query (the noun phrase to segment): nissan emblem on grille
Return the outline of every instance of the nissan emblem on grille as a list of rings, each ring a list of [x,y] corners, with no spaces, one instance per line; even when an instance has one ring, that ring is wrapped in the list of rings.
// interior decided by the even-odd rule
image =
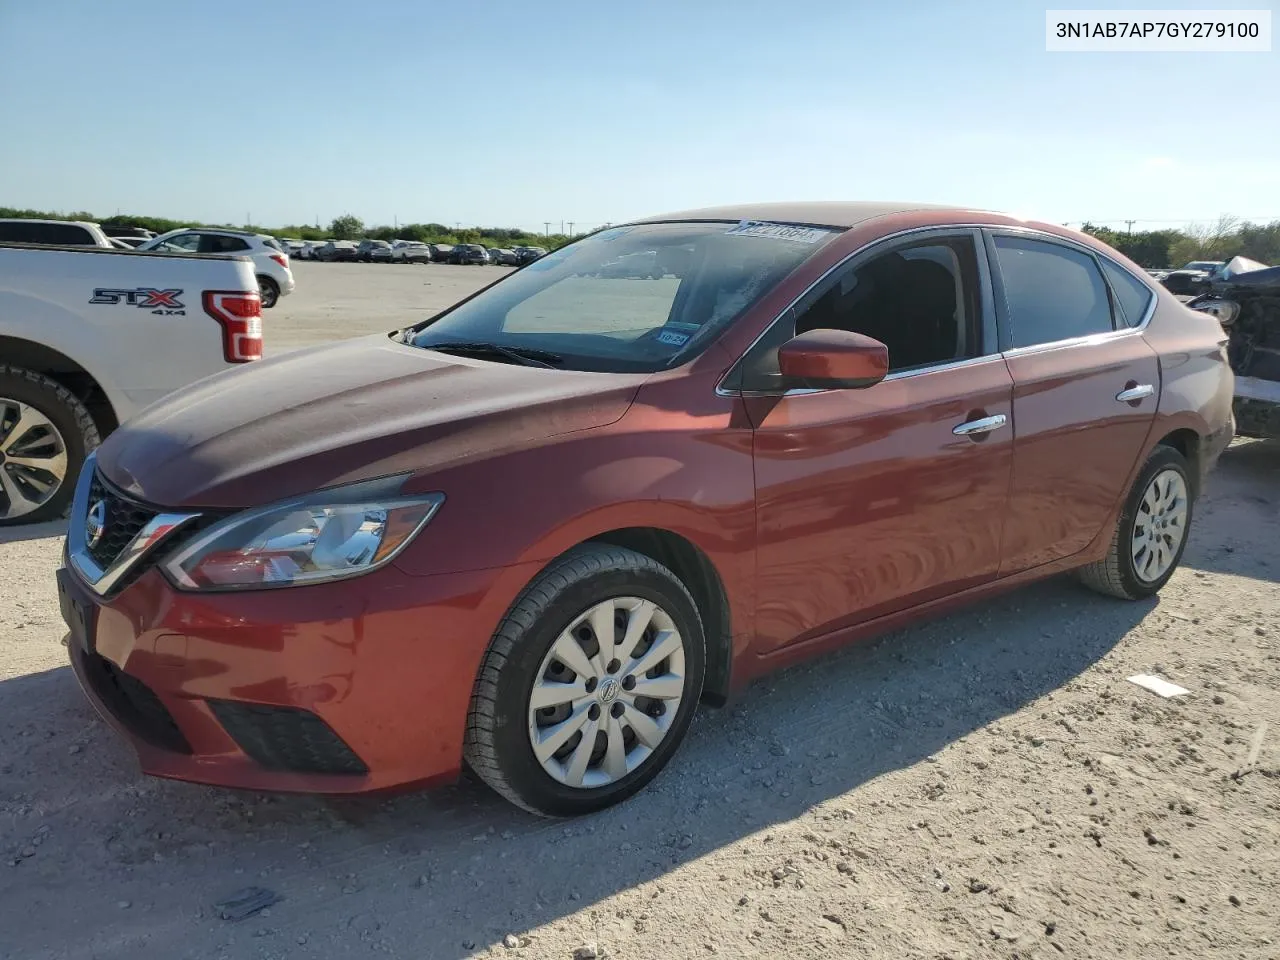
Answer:
[[[104,536],[106,524],[107,510],[105,501],[100,499],[93,503],[88,511],[85,522],[86,545],[91,549],[97,547]]]

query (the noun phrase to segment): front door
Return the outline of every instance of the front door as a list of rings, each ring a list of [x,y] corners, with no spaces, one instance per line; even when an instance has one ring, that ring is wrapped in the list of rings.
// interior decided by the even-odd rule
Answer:
[[[880,246],[834,274],[773,328],[745,360],[742,384],[753,421],[757,497],[758,641],[760,654],[993,580],[998,573],[1003,522],[1012,466],[1012,379],[990,333],[983,256],[976,233],[960,230]],[[776,374],[776,347],[796,333],[815,328],[849,329],[875,337],[889,346],[890,373],[884,382],[863,390],[786,390]]]
[[[994,260],[998,310],[1006,360],[1014,381],[1013,417],[1014,467],[1000,574],[1007,575],[1081,552],[1096,538],[1125,493],[1151,428],[1159,398],[1160,376],[1158,359],[1132,318],[1132,328],[1114,303],[1093,252],[1039,236],[995,232],[989,238]]]

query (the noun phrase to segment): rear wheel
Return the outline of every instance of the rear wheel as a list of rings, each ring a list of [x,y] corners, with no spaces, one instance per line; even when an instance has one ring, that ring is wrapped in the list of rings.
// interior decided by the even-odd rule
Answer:
[[[55,381],[36,372],[0,365],[0,526],[46,521],[64,515],[71,501],[78,476],[86,456],[99,444],[99,433],[87,409],[72,393]]]
[[[279,298],[279,286],[272,278],[262,275],[257,276],[262,308],[271,308],[275,306]]]
[[[1138,475],[1122,510],[1107,556],[1102,560],[1080,569],[1077,574],[1082,583],[1099,592],[1124,599],[1142,599],[1156,594],[1171,577],[1179,564],[1186,545],[1193,513],[1192,485],[1187,461],[1177,450],[1166,446],[1157,446]]]
[[[491,641],[473,691],[464,745],[466,761],[485,782],[516,805],[545,816],[578,816],[618,803],[642,789],[665,766],[685,736],[702,687],[705,659],[702,625],[689,591],[666,567],[636,552],[607,545],[590,545],[570,552],[543,572],[516,601]]]

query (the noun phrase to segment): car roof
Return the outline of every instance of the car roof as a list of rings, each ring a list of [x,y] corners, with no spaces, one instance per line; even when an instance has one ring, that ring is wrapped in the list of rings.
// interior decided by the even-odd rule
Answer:
[[[848,229],[862,222],[881,217],[917,211],[966,211],[968,208],[928,203],[873,201],[800,201],[742,204],[700,208],[643,218],[632,223],[651,223],[681,221],[729,221],[754,220],[812,225]]]

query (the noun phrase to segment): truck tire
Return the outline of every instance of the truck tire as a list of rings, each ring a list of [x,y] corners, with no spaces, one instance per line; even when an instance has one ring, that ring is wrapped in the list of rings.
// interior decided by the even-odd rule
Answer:
[[[259,287],[261,305],[264,309],[274,307],[278,301],[279,297],[279,286],[273,279],[264,275],[258,275],[257,280]]]
[[[0,364],[0,527],[45,521],[66,516],[85,457],[100,444],[99,432],[87,409],[70,391],[44,374]]]

